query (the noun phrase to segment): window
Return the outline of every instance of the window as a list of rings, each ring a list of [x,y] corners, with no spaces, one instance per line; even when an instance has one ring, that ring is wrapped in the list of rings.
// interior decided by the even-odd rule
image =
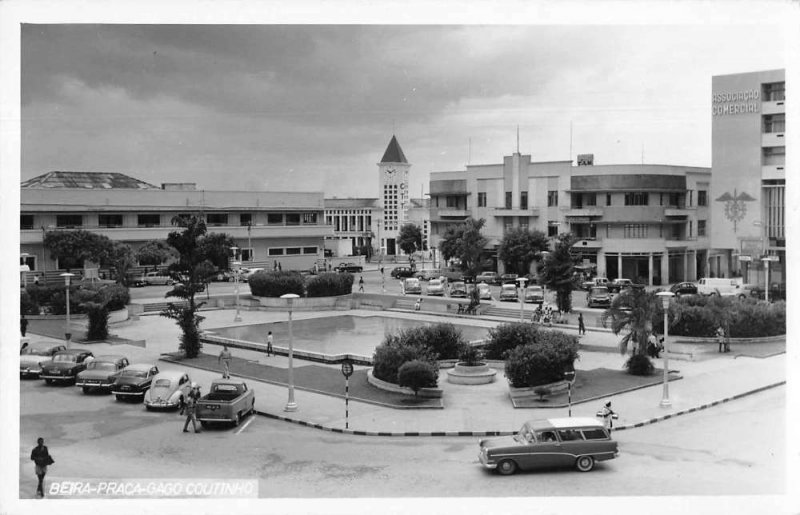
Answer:
[[[286,255],[297,255],[301,254],[301,248],[299,247],[289,247],[291,248],[286,248]]]
[[[303,247],[303,254],[309,255],[316,255],[318,252],[318,247],[314,246],[312,247]]]
[[[206,217],[206,221],[208,226],[221,226],[228,225],[228,213],[209,213]]]
[[[449,208],[457,208],[458,206],[458,197],[454,196],[447,196],[446,199],[446,206]]]
[[[156,227],[160,225],[160,214],[139,214],[137,217],[137,225],[140,227]]]
[[[647,206],[649,197],[647,192],[631,192],[629,193],[625,193],[624,200],[624,206]]]
[[[698,190],[697,203],[698,206],[707,206],[707,191],[705,190]]]
[[[679,193],[671,192],[673,193],[669,193],[668,200],[668,206],[680,206],[680,195]]]
[[[594,193],[590,193],[585,196],[587,206],[596,206],[596,194]]]
[[[512,205],[512,192],[506,192],[505,195],[505,208],[507,209],[511,209]]]
[[[253,221],[252,214],[250,213],[242,213],[239,215],[240,221],[240,225],[243,226],[251,226],[253,225]]]
[[[558,206],[558,192],[554,190],[550,190],[547,194],[547,203],[548,207],[551,207]]]
[[[780,82],[778,83],[771,83],[763,85],[763,101],[785,101],[785,82]]]
[[[123,216],[120,214],[99,214],[98,217],[98,225],[101,227],[121,227],[123,223]]]
[[[706,236],[706,220],[698,220],[697,223],[697,233],[698,237],[702,237]]]
[[[606,206],[611,206],[612,204],[611,199],[611,195],[612,194],[608,193],[606,195]]]
[[[60,228],[65,228],[82,227],[83,223],[83,219],[82,215],[56,215],[56,226]]]
[[[773,166],[779,166],[785,164],[785,145],[780,147],[766,147],[762,149],[763,163],[764,165]]]
[[[518,221],[519,227],[522,230],[527,231],[529,228],[529,221],[528,217],[518,217]]]
[[[20,214],[20,229],[34,229],[34,215],[24,215]]]
[[[478,207],[486,207],[487,203],[487,201],[486,192],[478,192],[477,196],[478,195],[477,199]]]
[[[785,132],[785,114],[781,113],[781,114],[766,115],[763,117],[764,123],[764,133],[781,133]]]
[[[252,248],[242,248],[240,249],[241,255],[241,260],[244,261],[253,261],[254,259],[254,253]]]
[[[284,249],[282,248],[269,248],[268,251],[268,256],[280,256],[284,255]]]
[[[312,213],[303,213],[303,224],[306,225],[316,225],[317,223],[318,213],[314,212],[310,212]],[[352,218],[355,219],[355,217]]]
[[[527,210],[528,208],[528,193],[529,192],[525,191],[520,193],[520,209]]]
[[[513,230],[513,217],[504,217],[504,231],[507,232]]]
[[[603,440],[608,438],[604,430],[599,428],[594,429],[582,429],[583,437],[587,440]]]
[[[567,441],[583,440],[582,433],[578,430],[572,429],[565,429],[560,431],[559,429],[558,434],[562,442]]]
[[[298,213],[288,213],[285,215],[286,221],[286,225],[300,225],[301,215]]]
[[[281,213],[268,213],[267,218],[267,224],[270,225],[283,225],[283,214]]]
[[[553,221],[549,221],[548,224],[548,237],[553,237],[558,235],[558,225]]]
[[[648,226],[643,224],[626,224],[624,227],[624,239],[631,239],[648,238]]]

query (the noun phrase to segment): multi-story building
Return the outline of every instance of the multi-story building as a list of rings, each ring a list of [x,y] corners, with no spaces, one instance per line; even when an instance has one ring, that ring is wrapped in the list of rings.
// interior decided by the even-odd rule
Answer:
[[[410,205],[409,178],[409,171],[411,166],[408,162],[394,134],[379,164],[379,204],[382,209],[382,216],[379,231],[379,253],[387,255],[395,255],[399,253],[396,242],[401,227],[408,221],[408,212]]]
[[[334,255],[356,255],[364,246],[372,247],[377,229],[377,220],[380,216],[381,210],[379,206],[378,198],[326,198],[324,202],[326,224],[331,226],[333,230],[333,236],[326,239],[326,249],[330,249]]]
[[[487,165],[468,165],[464,171],[431,173],[431,245],[436,246],[448,225],[461,222],[469,217],[486,219],[483,235],[488,239],[486,256],[495,261],[500,272],[504,272],[504,264],[497,259],[497,250],[505,232],[513,228],[539,230],[550,236],[569,231],[581,238],[572,248],[589,264],[595,264],[598,275],[642,280],[649,284],[696,279],[703,269],[707,250],[709,209],[707,204],[710,176],[710,169],[664,165],[593,165],[593,156],[579,156],[579,166],[573,167],[570,161],[533,162],[530,155],[515,154],[504,157],[503,163]]]
[[[322,192],[254,192],[197,190],[195,183],[165,184],[158,187],[119,173],[50,172],[22,183],[20,222],[21,251],[30,270],[38,272],[54,271],[65,267],[49,256],[43,244],[44,235],[49,231],[88,230],[131,245],[134,250],[150,240],[165,240],[169,232],[176,230],[170,221],[177,215],[198,214],[204,217],[209,231],[225,233],[233,237],[241,252],[240,257],[246,266],[273,267],[277,261],[283,269],[310,269],[322,254],[324,237],[333,233],[323,218],[324,206]]]
[[[785,154],[786,146],[785,119],[785,70],[770,70],[748,73],[716,76],[712,77],[712,177],[709,203],[713,205],[712,211],[709,262],[710,273],[717,275],[743,274],[747,282],[763,282],[764,266],[760,259],[769,254],[780,261],[769,263],[770,282],[784,282],[786,258],[785,223]]]

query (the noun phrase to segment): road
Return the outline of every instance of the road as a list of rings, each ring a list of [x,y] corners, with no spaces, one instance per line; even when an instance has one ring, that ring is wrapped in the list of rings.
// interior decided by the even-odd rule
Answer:
[[[621,453],[618,459],[598,464],[595,470],[585,475],[573,470],[546,471],[503,477],[484,471],[477,462],[477,437],[419,438],[387,438],[335,434],[255,416],[240,428],[211,429],[198,434],[181,432],[183,418],[176,413],[147,412],[141,405],[116,403],[110,395],[83,395],[76,387],[46,387],[41,380],[28,380],[21,383],[20,498],[31,498],[36,486],[29,454],[38,436],[47,434],[47,443],[56,461],[47,479],[202,478],[258,478],[260,498],[403,497],[452,497],[702,495],[782,494],[784,486],[785,427],[785,387],[776,388],[723,405],[637,429],[616,433]]]

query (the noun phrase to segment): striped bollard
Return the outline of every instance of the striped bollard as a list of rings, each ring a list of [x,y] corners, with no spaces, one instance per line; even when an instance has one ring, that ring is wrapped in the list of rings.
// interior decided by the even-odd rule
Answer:
[[[349,378],[353,371],[353,364],[351,360],[346,358],[342,362],[341,368],[342,372],[345,377],[346,381],[345,390],[345,415],[346,423],[345,428],[349,430]]]

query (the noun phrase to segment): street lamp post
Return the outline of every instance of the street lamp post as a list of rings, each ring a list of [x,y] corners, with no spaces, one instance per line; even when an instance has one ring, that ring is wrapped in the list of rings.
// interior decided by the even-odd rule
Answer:
[[[299,298],[298,294],[288,293],[281,296],[282,299],[288,300],[289,316],[288,322],[289,334],[288,369],[288,401],[283,411],[292,412],[297,411],[297,405],[294,398],[294,385],[293,362],[293,333],[292,316],[293,300]]]
[[[766,256],[762,258],[762,261],[765,265],[765,299],[768,303],[769,299],[769,280],[770,262],[776,259],[771,256]]]
[[[526,283],[528,279],[524,277],[517,278],[520,283],[520,294],[521,292],[520,299],[520,322],[524,324],[524,307],[526,291]]]
[[[239,274],[241,267],[241,262],[237,260],[237,252],[239,248],[235,246],[230,248],[233,254],[234,275],[235,287],[235,296],[236,310],[234,320],[234,322],[241,322],[239,296]]]
[[[71,338],[70,327],[70,282],[71,278],[76,274],[68,273],[69,272],[60,274],[65,279],[66,299],[66,309],[65,332],[65,342],[67,347],[69,347]]]
[[[657,293],[657,296],[661,298],[664,315],[664,325],[663,329],[664,339],[663,362],[663,390],[662,399],[660,403],[660,407],[671,407],[671,402],[669,398],[668,381],[669,366],[668,363],[669,345],[668,332],[668,312],[670,305],[671,299],[674,295],[672,292],[667,291]]]

